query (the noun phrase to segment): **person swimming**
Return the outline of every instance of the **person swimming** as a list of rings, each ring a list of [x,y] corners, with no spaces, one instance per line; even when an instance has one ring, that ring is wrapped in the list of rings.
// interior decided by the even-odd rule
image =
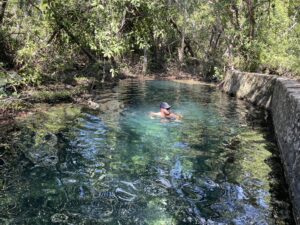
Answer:
[[[178,115],[174,113],[171,112],[171,106],[166,102],[161,102],[160,105],[160,112],[150,112],[150,115],[151,117],[156,116],[163,118],[178,120],[180,120],[182,117],[182,115]]]

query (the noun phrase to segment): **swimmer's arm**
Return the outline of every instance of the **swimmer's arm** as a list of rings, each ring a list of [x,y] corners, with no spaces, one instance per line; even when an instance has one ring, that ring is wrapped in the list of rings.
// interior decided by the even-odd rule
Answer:
[[[163,113],[168,116],[169,115],[171,115],[171,112],[166,109],[163,109]]]
[[[183,118],[183,116],[179,114],[170,113],[170,114],[166,116],[167,118],[179,120]]]
[[[160,116],[160,112],[156,113],[154,112],[150,112],[149,115],[152,120],[155,116]]]

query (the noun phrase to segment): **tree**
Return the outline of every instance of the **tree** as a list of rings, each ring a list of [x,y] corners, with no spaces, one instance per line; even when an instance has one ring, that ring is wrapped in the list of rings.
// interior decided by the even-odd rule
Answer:
[[[190,61],[198,62],[192,65],[200,68],[199,75],[207,79],[216,79],[216,75],[228,68],[233,68],[248,71],[270,72],[280,74],[300,74],[299,58],[299,36],[300,31],[299,20],[299,1],[291,0],[287,3],[282,0],[270,0],[266,1],[250,0],[213,0],[209,1],[195,0],[191,1],[161,0],[148,1],[144,0],[92,0],[88,1],[66,0],[51,1],[47,0],[15,1],[1,0],[0,5],[0,46],[3,50],[0,54],[1,67],[6,70],[14,69],[25,78],[25,82],[33,83],[39,81],[42,77],[57,71],[63,71],[77,64],[98,64],[100,69],[105,73],[112,71],[121,64],[137,58],[143,66],[143,72],[167,68],[169,62],[178,64],[181,69],[190,65]]]

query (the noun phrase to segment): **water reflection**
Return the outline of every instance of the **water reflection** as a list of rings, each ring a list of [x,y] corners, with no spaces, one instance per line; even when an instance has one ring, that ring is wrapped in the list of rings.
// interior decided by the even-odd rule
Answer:
[[[157,81],[139,82],[123,82],[112,91],[95,91],[95,102],[99,104],[99,110],[91,110],[71,105],[55,106],[18,124],[20,131],[15,133],[15,146],[22,154],[15,164],[10,164],[0,178],[2,190],[0,197],[0,220],[2,224],[167,224],[293,224],[291,213],[286,191],[283,186],[282,173],[274,142],[268,137],[272,134],[266,127],[264,112],[254,109],[245,103],[229,97],[211,87]],[[183,122],[163,122],[159,119],[151,120],[147,112],[156,111],[160,101],[169,101],[177,112],[184,115]]]

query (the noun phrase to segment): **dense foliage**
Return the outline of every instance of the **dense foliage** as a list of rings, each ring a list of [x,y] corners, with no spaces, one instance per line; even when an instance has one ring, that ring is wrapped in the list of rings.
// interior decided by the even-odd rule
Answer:
[[[226,68],[235,68],[248,71],[266,72],[296,76],[300,74],[300,2],[296,0],[186,0],[182,1],[178,0],[89,0],[85,1],[75,0],[0,0],[0,70],[1,76],[12,70],[17,71],[14,77],[20,77],[19,82],[30,83],[39,83],[42,77],[56,72],[79,67],[92,63],[97,64],[103,73],[109,72],[114,75],[118,68],[131,65],[139,62],[144,73],[150,70],[165,70],[168,66],[176,64],[182,69],[192,66],[197,68],[197,74],[207,79],[220,78]]]

